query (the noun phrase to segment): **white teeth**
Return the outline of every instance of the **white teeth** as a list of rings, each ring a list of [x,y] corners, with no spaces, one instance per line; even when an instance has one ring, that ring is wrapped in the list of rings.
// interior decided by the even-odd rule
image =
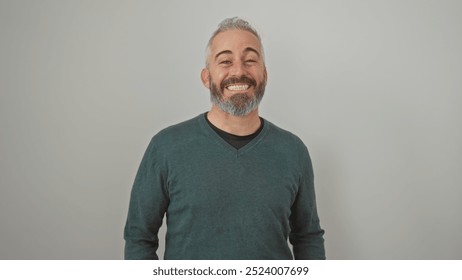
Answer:
[[[246,84],[242,85],[231,85],[227,87],[228,90],[235,91],[240,91],[245,90],[249,88],[249,85],[245,85]]]

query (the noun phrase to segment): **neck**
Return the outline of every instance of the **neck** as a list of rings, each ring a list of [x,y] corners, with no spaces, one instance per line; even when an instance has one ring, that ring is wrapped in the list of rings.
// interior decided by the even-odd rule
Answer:
[[[225,112],[213,105],[211,110],[207,114],[208,119],[213,125],[222,130],[231,134],[240,136],[244,136],[249,135],[255,132],[260,128],[261,122],[258,113],[258,108],[253,111],[245,116],[239,117],[231,115]]]

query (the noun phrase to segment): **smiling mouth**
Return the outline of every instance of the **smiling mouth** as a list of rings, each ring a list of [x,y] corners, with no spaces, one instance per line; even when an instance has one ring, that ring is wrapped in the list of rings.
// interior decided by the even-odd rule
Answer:
[[[243,91],[247,90],[250,86],[249,84],[232,84],[228,86],[226,86],[226,90],[227,89],[231,91]]]

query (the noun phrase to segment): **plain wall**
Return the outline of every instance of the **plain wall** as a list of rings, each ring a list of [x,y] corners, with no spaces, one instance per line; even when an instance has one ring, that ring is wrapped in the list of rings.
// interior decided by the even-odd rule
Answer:
[[[101,0],[64,1],[0,0],[0,259],[123,259],[123,232],[131,187],[142,156],[151,137],[161,129],[210,110],[209,93],[201,84],[199,75],[204,63],[205,44],[218,23],[226,17],[240,16],[249,20],[260,30],[265,48],[269,80],[260,111],[264,118],[298,135],[309,148],[314,163],[318,208],[325,235],[328,259],[462,259],[462,144],[462,0],[308,1],[117,1]]]

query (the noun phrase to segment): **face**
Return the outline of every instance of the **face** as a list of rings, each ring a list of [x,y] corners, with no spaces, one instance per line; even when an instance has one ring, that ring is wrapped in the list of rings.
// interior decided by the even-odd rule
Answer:
[[[235,116],[245,116],[256,109],[264,94],[267,78],[267,74],[262,55],[262,51],[257,37],[248,31],[236,30],[229,30],[218,34],[213,40],[210,47],[210,53],[208,59],[208,67],[202,70],[201,77],[205,86],[210,89],[212,103],[223,111]]]

